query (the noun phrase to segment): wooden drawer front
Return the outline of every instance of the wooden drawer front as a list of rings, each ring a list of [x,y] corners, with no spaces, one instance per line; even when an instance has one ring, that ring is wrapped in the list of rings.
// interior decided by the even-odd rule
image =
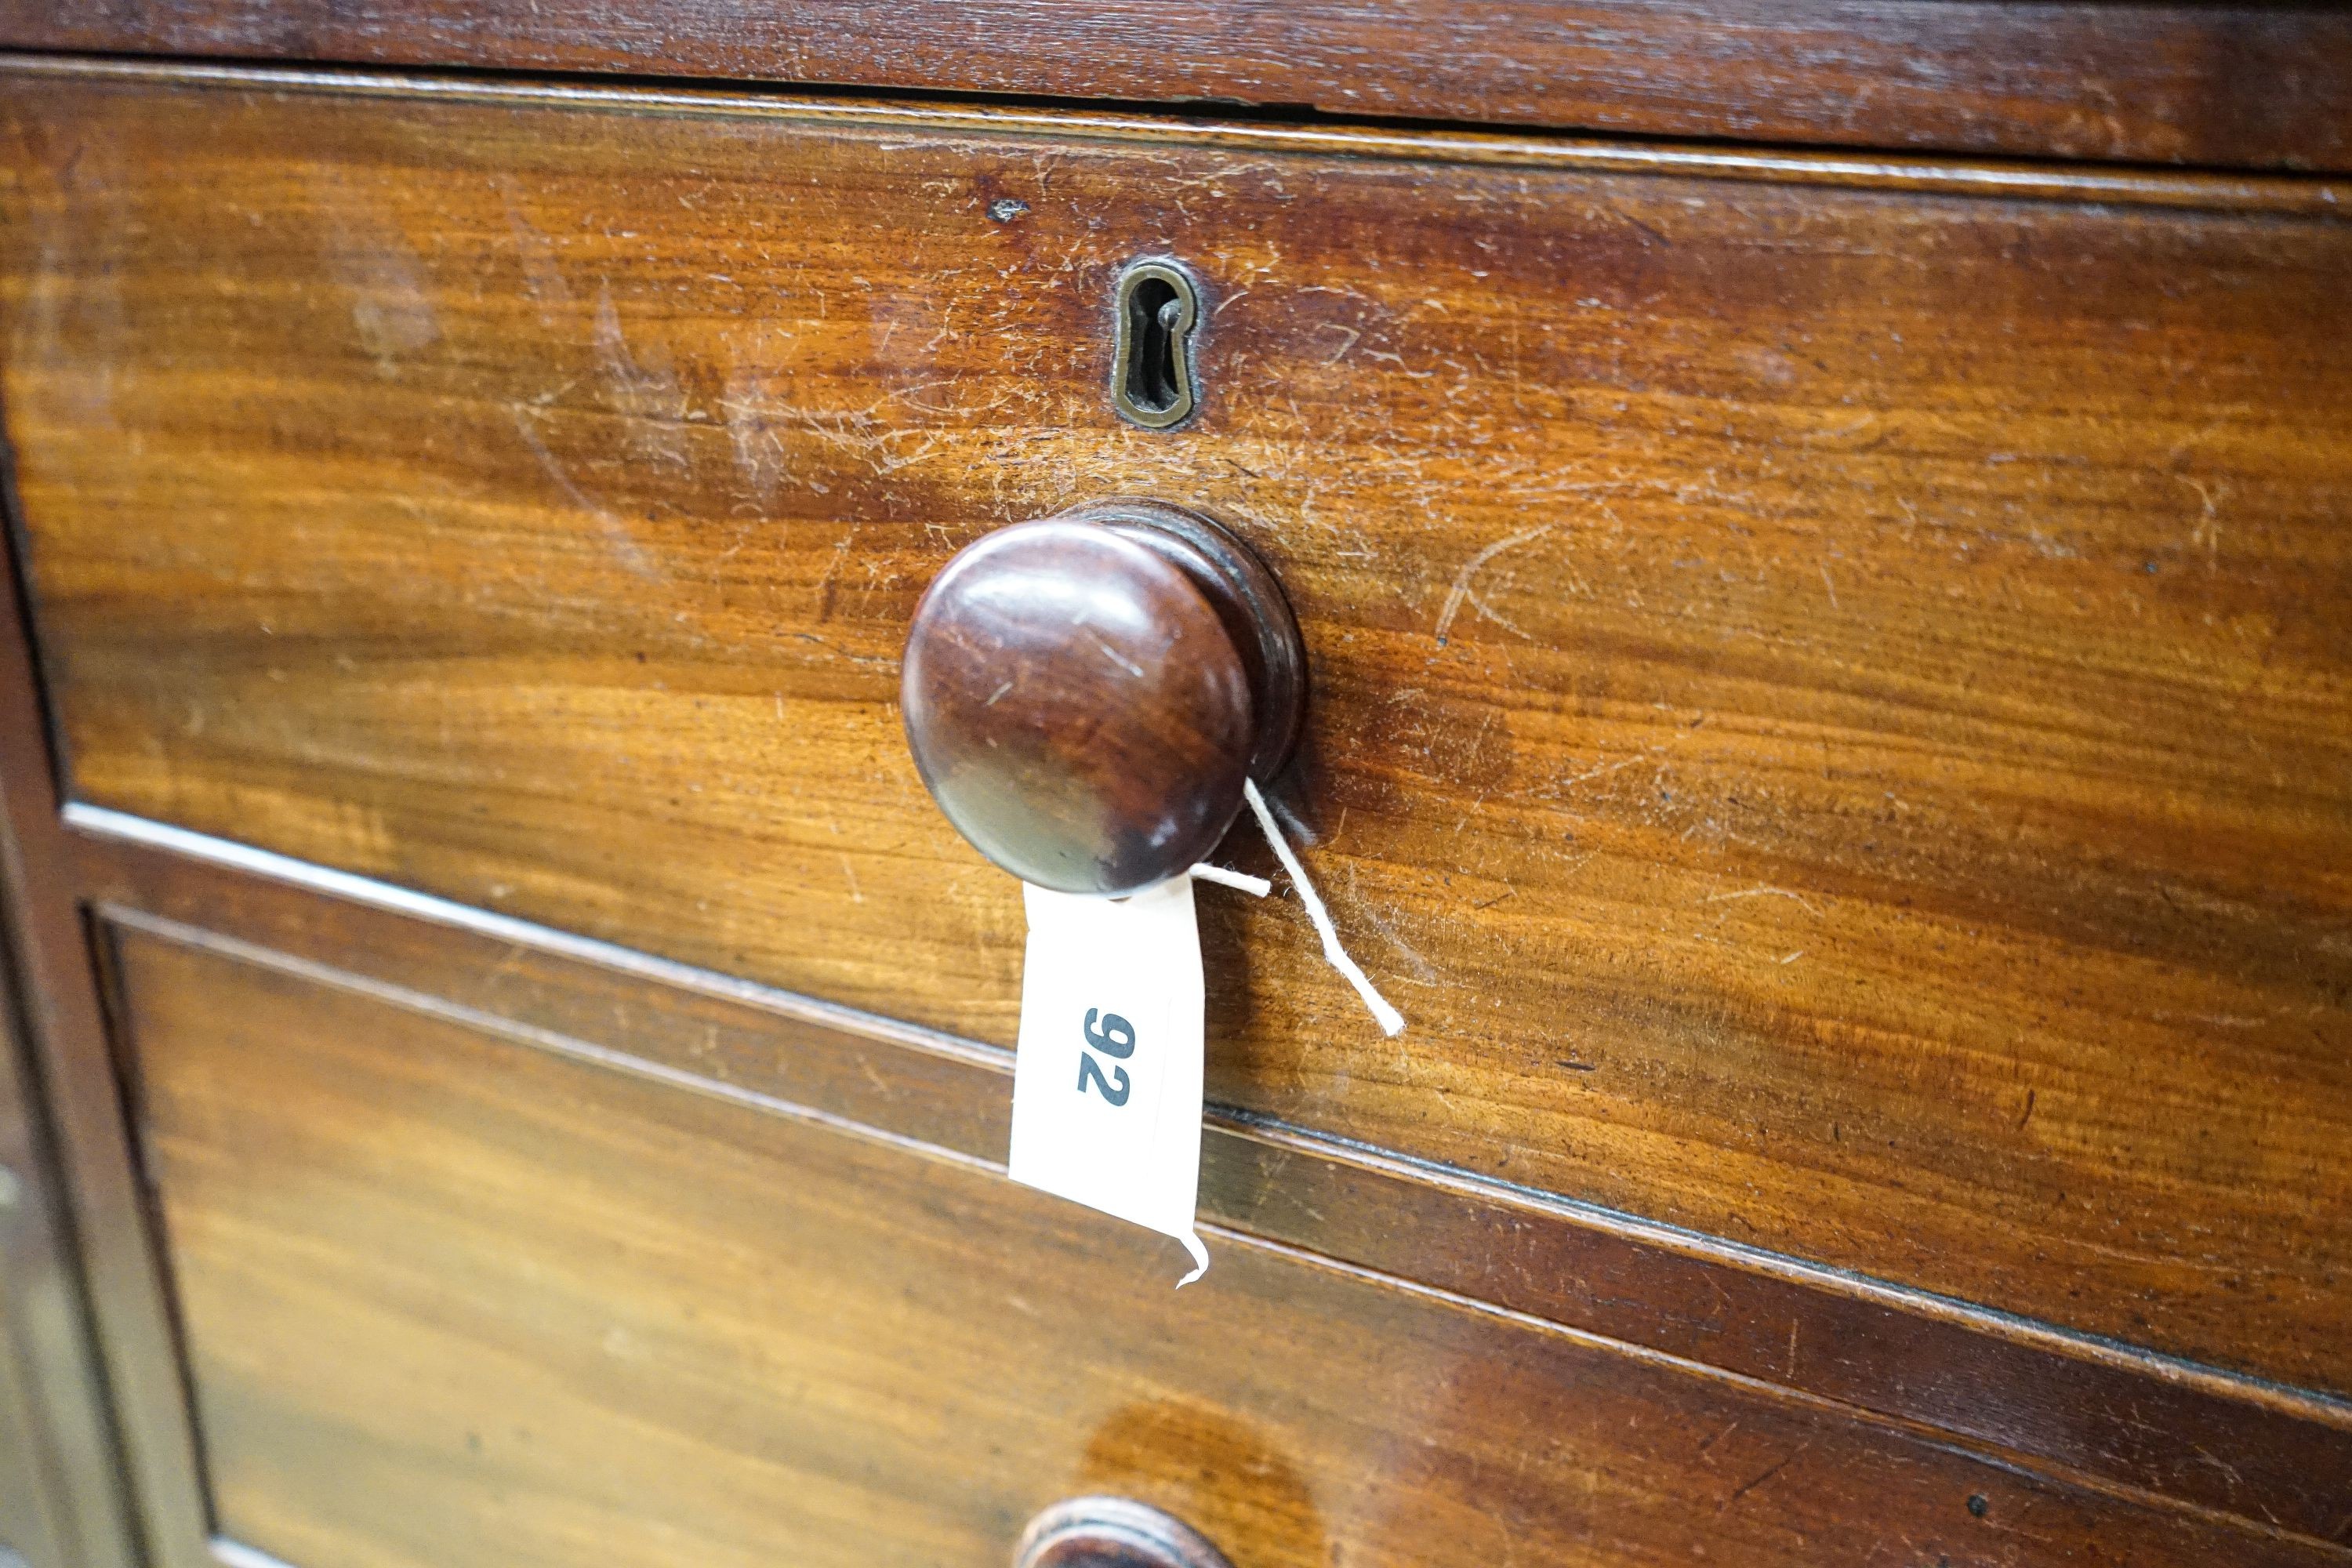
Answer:
[[[1383,1041],[1321,960],[1295,903],[1206,895],[1213,1100],[1503,1178],[2295,1383],[2352,1389],[2352,226],[2295,211],[2326,191],[2120,178],[2081,188],[1899,168],[1867,187],[1805,164],[1775,184],[1699,156],[1509,142],[1134,129],[1107,122],[499,88],[171,79],[22,67],[6,81],[5,393],[46,667],[78,796],[989,1041],[1012,1038],[1022,931],[1016,889],[953,837],[912,775],[892,700],[911,604],[947,554],[992,527],[1105,494],[1153,495],[1226,520],[1276,565],[1304,620],[1315,679],[1306,761],[1282,793],[1346,932],[1413,1026]],[[1211,294],[1199,422],[1168,436],[1122,426],[1105,397],[1110,279],[1132,256],[1167,250],[1194,266]]]
[[[1265,1245],[1223,1237],[1209,1276],[1175,1293],[1164,1242],[1010,1185],[987,1169],[803,1125],[724,1092],[700,1094],[578,1058],[559,1037],[520,1040],[460,1008],[153,924],[113,932],[125,1029],[143,1086],[142,1121],[180,1306],[216,1529],[287,1562],[380,1568],[573,1563],[583,1552],[636,1564],[1002,1565],[1024,1519],[1057,1497],[1108,1489],[1162,1505],[1214,1536],[1244,1568],[1495,1563],[1874,1563],[1897,1539],[1929,1563],[2323,1563],[2330,1549],[2239,1532],[2019,1474],[1811,1403]]]

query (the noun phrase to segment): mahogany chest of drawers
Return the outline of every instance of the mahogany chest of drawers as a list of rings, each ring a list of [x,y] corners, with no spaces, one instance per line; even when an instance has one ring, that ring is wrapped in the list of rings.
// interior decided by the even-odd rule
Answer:
[[[1198,1533],[1096,1551],[1031,1531],[1033,1563],[1430,1564],[2330,1564],[2352,1560],[2352,16],[2325,8],[1989,4],[869,6],[135,0],[88,8],[0,3],[0,367],[14,592],[0,660],[11,1055],[0,1081],[0,1538],[37,1568],[1012,1563],[1029,1521],[1066,1500],[1124,1499]],[[1201,1215],[1216,1266],[1173,1293],[1175,1245],[1005,1179],[1023,904],[926,794],[901,723],[901,657],[919,600],[951,556],[1006,526],[1116,498],[1182,508],[1229,530],[1277,579],[1304,649],[1304,718],[1268,792],[1352,952],[1410,1022],[1385,1037],[1324,958],[1297,897],[1201,892],[1208,1008]],[[1190,290],[1172,380],[1134,372],[1119,346],[1139,260]],[[1276,871],[1246,818],[1218,858]]]

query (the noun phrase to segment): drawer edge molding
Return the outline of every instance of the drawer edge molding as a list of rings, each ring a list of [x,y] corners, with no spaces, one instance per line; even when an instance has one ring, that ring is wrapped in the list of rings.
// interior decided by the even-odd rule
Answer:
[[[1244,152],[1865,189],[1969,197],[2341,218],[2352,215],[2352,185],[2326,176],[2125,169],[1915,155],[1757,149],[1472,131],[1399,131],[1345,124],[1271,124],[1194,120],[1141,112],[994,107],[982,104],[811,97],[719,89],[602,85],[563,80],[490,79],[426,72],[191,63],[10,52],[0,47],[0,84],[11,79],[121,82],[152,88],[229,90],[593,110],[652,115],[789,121],[812,126],[1051,139],[1059,142],[1168,143]]]
[[[1960,1444],[2007,1464],[2294,1538],[2345,1544],[2340,1499],[2352,1485],[2352,1402],[2176,1358],[1213,1106],[1204,1135],[1202,1214],[1209,1228],[1544,1325],[1625,1352]],[[103,807],[73,802],[63,809],[81,895],[99,921],[282,971],[583,1060],[966,1167],[1002,1172],[1012,1053]],[[2203,1457],[2215,1449],[2232,1456],[2228,1474]]]
[[[557,21],[522,0],[485,0],[468,6],[234,0],[198,6],[152,0],[76,9],[16,0],[0,5],[0,38],[15,46],[221,57],[317,58],[404,65],[824,81],[855,88],[1249,105],[1287,112],[1607,129],[1633,134],[1722,136],[1835,145],[1898,145],[2000,153],[2252,166],[2344,166],[2347,22],[2321,9],[2227,4],[2114,6],[1953,0],[1934,5],[1859,6],[1829,0],[1627,5],[1551,0],[1465,6],[1427,0],[1381,6],[1250,6],[1225,0],[1036,4],[983,16],[943,0],[889,8],[620,0]],[[1187,49],[1138,43],[1160,37],[1202,40]]]

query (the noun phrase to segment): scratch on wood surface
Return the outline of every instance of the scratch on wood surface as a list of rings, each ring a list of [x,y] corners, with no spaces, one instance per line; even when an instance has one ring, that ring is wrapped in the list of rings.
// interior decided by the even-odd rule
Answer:
[[[1801,1456],[1811,1445],[1810,1438],[1779,1461],[1733,1491],[1718,1508],[1718,1512],[1739,1500],[1785,1468]]]
[[[1765,885],[1735,891],[1710,895],[1702,900],[1703,904],[1769,896],[1789,899],[1798,903],[1810,913],[1818,916],[1822,912],[1819,908],[1801,894],[1789,889]]]
[[[1434,630],[1434,636],[1439,647],[1446,646],[1449,628],[1470,593],[1470,586],[1475,574],[1490,561],[1507,551],[1550,533],[1559,526],[1556,522],[1544,524],[1517,532],[1481,549],[1469,559],[1457,574],[1443,605]]]
[[[1357,882],[1356,868],[1351,861],[1347,868],[1349,890],[1357,904],[1356,913],[1377,931],[1404,959],[1417,979],[1428,984],[1436,984],[1441,978],[1438,970],[1420,952],[1411,945],[1364,900]]]
[[[517,433],[534,456],[543,472],[575,508],[593,518],[625,567],[639,577],[658,581],[666,575],[656,560],[636,542],[625,521],[576,482],[547,443],[535,422],[542,415],[539,409],[519,404],[510,408]]]

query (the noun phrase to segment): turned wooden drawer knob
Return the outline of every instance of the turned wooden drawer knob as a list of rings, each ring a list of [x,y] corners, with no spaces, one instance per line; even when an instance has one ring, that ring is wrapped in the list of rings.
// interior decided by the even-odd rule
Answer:
[[[1231,1568],[1227,1559],[1211,1542],[1180,1521],[1158,1510],[1127,1499],[1103,1496],[1073,1499],[1050,1506],[1029,1523],[1015,1552],[1014,1568]]]
[[[1113,500],[1001,530],[974,542],[948,563],[917,607],[906,649],[902,688],[904,726],[920,775],[949,820],[990,860],[1026,881],[1061,892],[1123,896],[1181,873],[1211,853],[1241,810],[1244,777],[1265,780],[1286,761],[1302,716],[1305,661],[1295,620],[1273,576],[1246,546],[1205,519],[1160,503]]]

